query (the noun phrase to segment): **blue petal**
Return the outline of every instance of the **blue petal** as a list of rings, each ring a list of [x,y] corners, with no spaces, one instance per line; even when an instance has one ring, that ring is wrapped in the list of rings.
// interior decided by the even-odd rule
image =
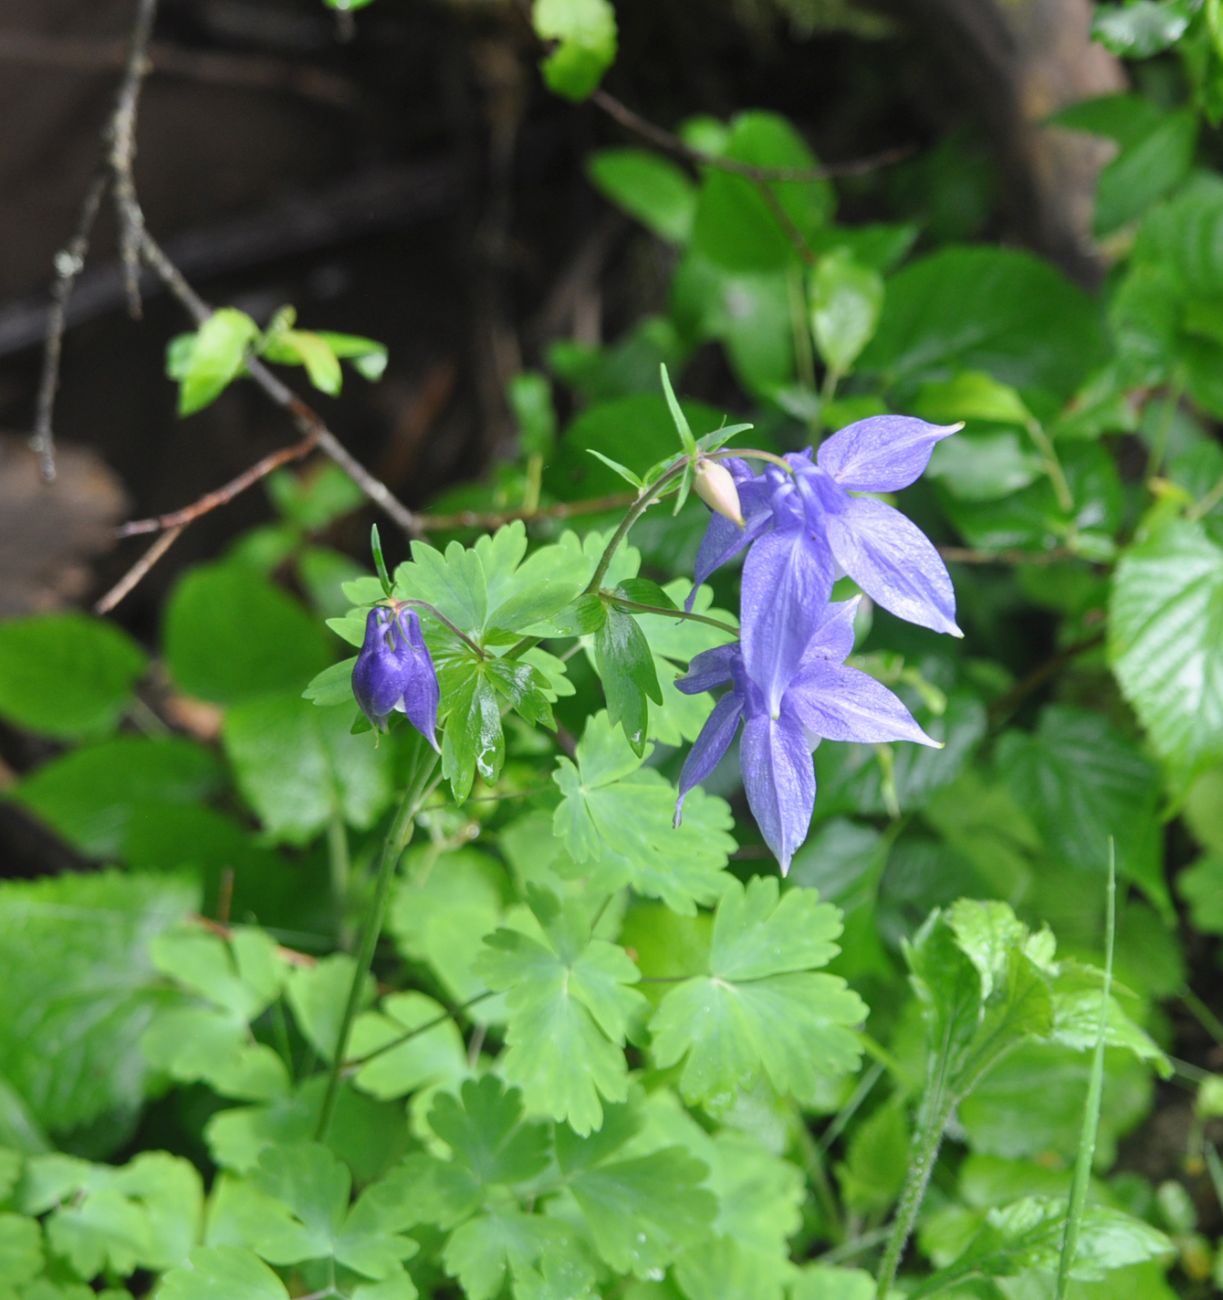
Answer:
[[[393,615],[384,607],[374,607],[367,616],[365,638],[352,674],[352,688],[359,706],[373,724],[380,728],[403,694],[404,666],[398,654],[388,643],[387,633]]]
[[[741,653],[738,642],[712,648],[698,654],[691,660],[687,673],[676,679],[675,686],[683,693],[690,695],[699,694],[727,684],[732,680],[732,666]]]
[[[915,418],[893,415],[882,415],[859,421],[844,428],[823,443],[817,452],[817,464],[846,489],[857,491],[892,492],[911,485],[925,469],[935,444],[959,430],[963,425],[937,426]]]
[[[923,533],[900,512],[871,498],[850,498],[842,513],[826,516],[825,527],[832,552],[840,566],[874,601],[902,619],[937,631],[963,636],[955,622],[955,595],[948,572],[939,554]]]
[[[798,720],[789,715],[774,719],[766,715],[747,720],[740,745],[740,763],[749,806],[765,840],[778,859],[783,876],[787,873],[794,853],[806,838],[814,806],[816,787],[813,760]]]
[[[941,744],[927,735],[913,718],[901,700],[890,690],[864,672],[824,660],[814,660],[806,664],[792,683],[786,697],[786,708],[799,718],[810,742],[815,738],[864,743],[880,743],[895,740],[905,740],[940,748]]]
[[[857,598],[828,605],[804,652],[802,665],[811,660],[842,662],[853,650],[855,639],[854,619],[862,598]]]
[[[434,749],[440,752],[436,736],[437,715],[440,701],[440,690],[435,668],[423,636],[418,614],[413,610],[401,611],[397,621],[399,634],[402,639],[405,672],[400,707],[410,722],[424,737]]]
[[[713,772],[731,744],[737,730],[742,713],[742,706],[733,691],[719,699],[690,750],[680,775],[674,821],[676,827],[680,824],[684,799],[690,790],[705,780]]]
[[[786,686],[797,670],[804,652],[824,614],[833,579],[831,558],[822,542],[800,528],[766,534],[751,548],[744,569],[741,593],[741,633],[744,664],[748,678],[761,690],[768,712],[776,713]]]

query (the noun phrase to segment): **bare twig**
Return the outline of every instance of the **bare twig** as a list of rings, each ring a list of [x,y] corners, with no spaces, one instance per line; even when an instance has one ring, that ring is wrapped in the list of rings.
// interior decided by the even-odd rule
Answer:
[[[1043,551],[1028,551],[1020,549],[1007,549],[995,551],[949,545],[938,547],[940,555],[949,562],[973,565],[1032,566],[1042,567],[1050,565],[1076,557],[1068,548],[1058,547]]]
[[[917,146],[898,146],[861,159],[809,168],[792,168],[760,166],[711,154],[687,144],[684,140],[645,118],[604,90],[599,88],[589,99],[622,126],[661,149],[696,166],[707,166],[742,177],[759,185],[774,183],[804,183],[839,177],[864,174],[895,163],[911,155]]]
[[[116,534],[119,539],[173,529],[181,529],[208,513],[224,505],[280,467],[305,457],[317,446],[317,438],[311,433],[295,444],[268,454],[246,470],[219,488],[205,494],[186,507],[162,515],[128,522],[118,527]]]
[[[997,726],[1006,718],[1031,694],[1059,673],[1078,657],[1102,646],[1106,640],[1106,632],[1098,631],[1066,646],[1038,665],[1006,692],[991,703],[988,712],[991,724]]]
[[[102,616],[114,609],[148,573],[181,535],[186,525],[181,525],[163,532],[140,558],[109,591],[95,603],[94,612]]]
[[[416,527],[421,534],[464,528],[487,530],[497,528],[514,521],[532,522],[547,519],[562,519],[623,509],[635,499],[634,493],[618,493],[596,498],[497,512],[463,511],[444,515],[419,514],[415,516]]]
[[[91,233],[110,177],[104,169],[99,169],[90,183],[82,202],[76,230],[69,242],[54,258],[54,278],[51,291],[51,305],[48,313],[42,367],[37,398],[35,427],[32,445],[39,459],[40,472],[45,482],[52,482],[56,475],[52,419],[60,369],[68,303],[87,256]]]
[[[137,0],[137,11],[114,110],[107,131],[109,142],[108,163],[113,179],[112,192],[115,204],[121,258],[130,315],[136,320],[142,315],[139,285],[140,261],[140,241],[144,226],[143,213],[136,194],[133,171],[135,148],[135,127],[141,89],[149,67],[148,48],[157,11],[158,0]]]

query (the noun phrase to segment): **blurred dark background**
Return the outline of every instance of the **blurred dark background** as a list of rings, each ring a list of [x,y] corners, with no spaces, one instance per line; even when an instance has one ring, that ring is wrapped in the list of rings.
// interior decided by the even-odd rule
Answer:
[[[656,305],[666,290],[667,252],[610,209],[585,180],[582,160],[601,143],[637,143],[594,105],[575,106],[550,96],[540,82],[528,6],[515,0],[383,0],[342,19],[317,0],[163,0],[138,125],[136,177],[148,223],[209,302],[237,305],[261,321],[291,302],[303,327],[357,331],[388,343],[391,363],[377,386],[350,377],[341,399],[318,404],[347,445],[412,506],[457,480],[479,476],[514,437],[504,398],[505,381],[558,337],[598,342]],[[1099,270],[1083,238],[1095,155],[1086,140],[1035,127],[1057,104],[1120,86],[1114,61],[1087,41],[1087,0],[894,0],[869,6],[841,0],[629,0],[617,5],[621,51],[606,87],[625,103],[667,128],[689,115],[766,107],[789,115],[827,163],[911,148],[906,160],[841,185],[842,213],[864,219],[918,217],[934,238],[996,239],[1039,248],[1084,281]],[[143,321],[128,318],[115,262],[114,224],[105,210],[70,312],[55,425],[65,453],[60,483],[42,488],[23,440],[32,426],[52,257],[71,235],[122,65],[133,0],[48,0],[36,7],[0,0],[0,605],[0,615],[93,599],[128,567],[144,543],[111,541],[115,521],[178,508],[294,438],[285,416],[242,385],[201,414],[179,421],[163,366],[165,342],[187,325],[178,306],[150,282]],[[158,604],[175,575],[266,514],[265,496],[256,489],[193,527],[118,611],[130,629],[151,638]],[[698,358],[687,381],[701,395],[730,407],[737,399],[715,357]],[[358,545],[369,521],[358,518],[336,543]]]

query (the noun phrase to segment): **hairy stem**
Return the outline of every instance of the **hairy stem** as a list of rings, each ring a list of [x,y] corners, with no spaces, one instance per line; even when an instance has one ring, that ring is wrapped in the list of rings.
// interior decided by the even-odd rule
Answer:
[[[363,984],[371,967],[397,865],[413,833],[416,819],[430,790],[430,780],[437,762],[437,755],[420,738],[414,774],[406,788],[385,839],[377,871],[373,896],[364,922],[354,971],[315,1132],[317,1141],[325,1141],[333,1113],[353,1023],[359,1006]]]

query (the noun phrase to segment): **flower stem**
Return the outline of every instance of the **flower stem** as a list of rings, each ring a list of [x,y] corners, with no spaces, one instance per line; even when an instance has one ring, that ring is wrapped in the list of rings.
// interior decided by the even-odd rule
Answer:
[[[399,606],[413,607],[424,612],[451,631],[454,635],[468,646],[478,658],[485,660],[488,656],[482,647],[460,629],[434,606],[428,602],[415,598],[408,598],[394,602]]]
[[[383,845],[375,882],[374,893],[364,922],[354,973],[335,1046],[326,1089],[316,1127],[315,1138],[320,1142],[325,1140],[334,1110],[343,1066],[353,1025],[360,1002],[363,984],[371,967],[397,865],[413,833],[416,819],[431,788],[430,782],[437,760],[436,754],[422,740],[418,739],[414,771],[395,814]]]
[[[740,630],[736,626],[709,616],[674,608],[668,608],[637,602],[609,592],[606,599],[618,607],[635,613],[655,615],[679,620],[694,621],[708,625],[737,638]]]
[[[911,1161],[894,1219],[890,1228],[877,1280],[876,1300],[886,1300],[894,1282],[904,1250],[917,1218],[955,1102],[946,1085],[947,1053],[945,1047],[931,1063],[929,1087],[920,1115]]]

